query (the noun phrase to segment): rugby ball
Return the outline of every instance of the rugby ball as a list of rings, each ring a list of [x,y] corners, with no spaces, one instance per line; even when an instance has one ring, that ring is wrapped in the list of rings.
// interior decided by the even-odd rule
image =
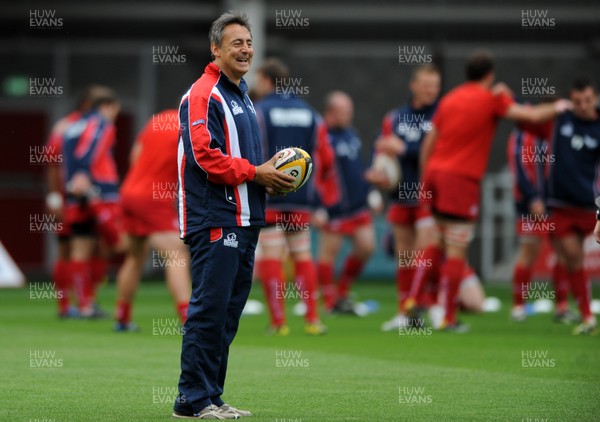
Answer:
[[[309,180],[313,167],[312,159],[308,153],[300,148],[294,147],[290,148],[286,148],[278,152],[275,164],[276,169],[295,178],[294,189],[285,193],[294,192],[300,188]]]
[[[397,189],[401,180],[402,176],[401,168],[397,158],[383,153],[377,153],[374,158],[372,166],[375,170],[384,174],[387,180],[387,185],[386,189],[391,191]]]

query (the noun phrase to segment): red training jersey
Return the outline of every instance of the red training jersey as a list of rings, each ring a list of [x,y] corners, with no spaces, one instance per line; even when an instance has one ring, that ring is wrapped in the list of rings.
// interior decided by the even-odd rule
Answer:
[[[178,175],[177,158],[179,131],[178,112],[174,109],[169,109],[154,115],[141,132],[136,142],[137,146],[140,150],[137,158],[130,168],[121,187],[121,196],[143,200],[162,200],[175,198],[178,182]]]
[[[433,125],[437,131],[437,138],[431,154],[426,164],[426,171],[440,171],[465,176],[480,181],[486,169],[493,138],[499,119],[504,116],[514,100],[506,94],[493,95],[491,91],[474,82],[466,82],[451,91],[441,99],[437,110],[433,118]]]

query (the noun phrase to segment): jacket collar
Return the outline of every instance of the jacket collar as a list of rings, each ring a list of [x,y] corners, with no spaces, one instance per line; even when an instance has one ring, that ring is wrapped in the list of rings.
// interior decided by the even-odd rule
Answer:
[[[215,75],[219,75],[222,80],[226,84],[239,91],[242,96],[246,94],[248,90],[247,82],[243,79],[245,78],[241,78],[239,86],[232,82],[221,70],[213,61],[207,65],[205,69],[205,73]]]

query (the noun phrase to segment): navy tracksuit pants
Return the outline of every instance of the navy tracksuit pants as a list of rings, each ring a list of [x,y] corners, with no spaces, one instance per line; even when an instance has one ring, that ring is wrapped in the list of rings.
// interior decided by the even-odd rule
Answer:
[[[251,288],[255,250],[260,229],[256,227],[232,227],[219,229],[207,229],[193,234],[186,239],[191,256],[192,294],[189,305],[187,320],[184,326],[181,357],[181,373],[179,383],[179,394],[175,402],[174,410],[186,414],[197,413],[210,404],[223,405],[221,398],[226,375],[229,348],[236,334],[240,318]]]

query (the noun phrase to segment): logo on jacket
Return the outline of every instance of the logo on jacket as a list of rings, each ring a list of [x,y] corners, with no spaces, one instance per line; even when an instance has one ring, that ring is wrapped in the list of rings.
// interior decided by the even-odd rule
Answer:
[[[231,104],[232,111],[234,115],[241,114],[243,113],[243,109],[239,106],[235,100],[233,100],[232,99]]]
[[[237,248],[238,246],[238,242],[235,233],[229,233],[224,240],[224,246],[232,247],[233,248]]]

